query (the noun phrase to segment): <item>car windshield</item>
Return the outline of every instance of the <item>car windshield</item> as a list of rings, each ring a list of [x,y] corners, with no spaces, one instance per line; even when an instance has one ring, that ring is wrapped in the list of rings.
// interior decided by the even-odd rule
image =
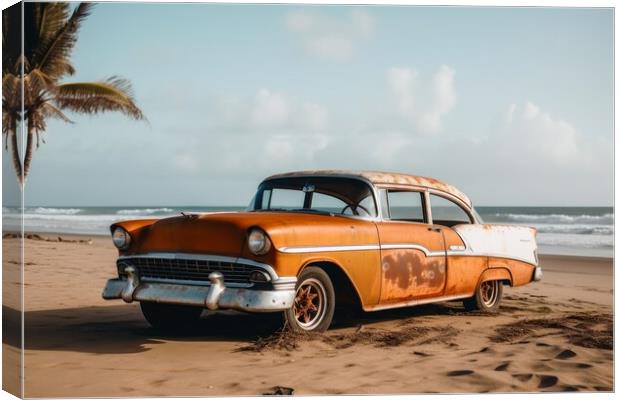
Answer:
[[[371,187],[366,182],[351,178],[327,177],[296,177],[274,179],[264,182],[260,186],[249,208],[255,211],[281,211],[323,213],[338,215],[342,215],[366,217],[376,217],[377,213],[374,197]]]

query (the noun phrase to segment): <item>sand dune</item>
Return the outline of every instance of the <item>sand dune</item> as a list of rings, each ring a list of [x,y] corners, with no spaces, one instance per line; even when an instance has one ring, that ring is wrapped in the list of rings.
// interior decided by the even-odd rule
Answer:
[[[138,305],[104,301],[99,296],[106,279],[113,275],[116,252],[108,239],[96,238],[91,242],[26,240],[25,294],[25,397],[201,395],[254,395],[268,393],[320,394],[443,393],[561,391],[611,391],[613,385],[612,294],[612,260],[558,257],[542,257],[544,281],[520,288],[507,288],[500,314],[493,315],[466,313],[459,302],[356,315],[341,315],[325,335],[295,335],[278,332],[278,316],[258,316],[231,312],[205,313],[199,326],[183,335],[170,335],[152,330],[142,318]],[[17,239],[4,238],[4,357],[6,364],[19,362],[20,335],[9,327],[19,323]],[[15,391],[16,370],[4,368],[4,388]]]

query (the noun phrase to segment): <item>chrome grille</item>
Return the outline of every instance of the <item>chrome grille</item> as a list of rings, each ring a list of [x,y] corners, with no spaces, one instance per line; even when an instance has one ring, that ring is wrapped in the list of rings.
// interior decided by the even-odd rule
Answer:
[[[117,260],[117,266],[121,274],[124,266],[131,265],[135,267],[138,271],[139,276],[146,279],[150,278],[159,279],[182,280],[190,281],[209,282],[208,275],[212,272],[220,272],[224,275],[224,282],[250,284],[249,278],[250,272],[257,269],[253,266],[223,261],[189,259],[185,259],[150,257],[129,257]]]

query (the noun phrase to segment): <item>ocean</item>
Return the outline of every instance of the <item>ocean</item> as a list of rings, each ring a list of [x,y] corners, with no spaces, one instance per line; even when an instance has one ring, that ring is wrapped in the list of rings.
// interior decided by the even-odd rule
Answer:
[[[613,257],[614,216],[612,207],[475,207],[484,221],[488,223],[515,224],[535,227],[538,231],[539,254],[556,254]],[[177,214],[181,211],[194,212],[232,211],[243,210],[245,207],[26,207],[24,215],[25,228],[27,232],[38,232],[95,235],[109,235],[109,224],[116,221],[140,218],[160,218]],[[3,207],[3,231],[19,231],[20,215],[17,208]]]

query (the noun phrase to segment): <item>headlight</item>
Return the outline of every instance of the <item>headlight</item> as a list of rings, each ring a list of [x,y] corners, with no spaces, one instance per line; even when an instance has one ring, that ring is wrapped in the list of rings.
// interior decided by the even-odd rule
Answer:
[[[249,278],[250,282],[261,283],[265,283],[270,281],[271,279],[269,275],[269,274],[264,271],[260,271],[256,270],[250,273]]]
[[[112,239],[115,246],[119,249],[124,250],[128,248],[131,242],[131,238],[128,232],[124,229],[120,227],[116,227],[112,234]]]
[[[262,230],[256,228],[251,230],[248,236],[248,246],[251,252],[257,255],[262,255],[267,253],[270,249],[271,243],[268,237]]]

